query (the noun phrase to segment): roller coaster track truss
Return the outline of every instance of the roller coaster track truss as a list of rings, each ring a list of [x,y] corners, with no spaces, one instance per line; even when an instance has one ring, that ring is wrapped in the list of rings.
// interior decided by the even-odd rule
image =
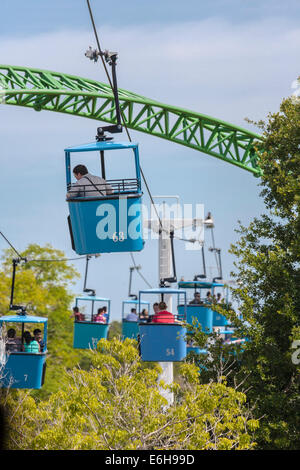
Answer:
[[[183,145],[237,166],[252,173],[256,176],[260,176],[259,159],[254,147],[255,142],[261,140],[260,136],[247,130],[202,114],[168,105],[147,98],[119,88],[119,96],[121,112],[128,128],[168,140],[177,144]],[[74,115],[110,123],[116,123],[116,113],[114,97],[110,86],[96,81],[66,74],[37,69],[5,65],[0,65],[0,100],[1,104],[27,107],[38,111],[45,110]]]

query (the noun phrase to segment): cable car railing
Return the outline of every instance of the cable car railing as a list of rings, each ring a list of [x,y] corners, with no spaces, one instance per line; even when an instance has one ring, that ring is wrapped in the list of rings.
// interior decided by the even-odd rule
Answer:
[[[128,320],[125,318],[122,319],[122,321],[129,324],[136,323],[144,324],[147,323],[158,325],[160,325],[164,322],[153,322],[153,318],[154,314],[149,315],[147,316],[143,316],[142,313],[139,313],[136,320]],[[173,321],[171,322],[168,321],[167,324],[177,323],[181,323],[185,322],[184,314],[171,312],[173,316]]]
[[[110,196],[115,196],[129,194],[135,194],[141,190],[140,181],[136,178],[130,178],[128,179],[120,179],[106,180],[106,182],[102,184],[91,184],[81,185],[77,186],[72,184],[68,184],[67,188],[69,196],[68,200],[78,199],[101,198],[106,198]],[[71,195],[73,191],[74,195]]]

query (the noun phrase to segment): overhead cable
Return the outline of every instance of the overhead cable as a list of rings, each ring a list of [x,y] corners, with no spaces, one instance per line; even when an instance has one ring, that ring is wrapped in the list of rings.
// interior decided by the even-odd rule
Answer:
[[[20,257],[20,260],[26,260],[28,263],[33,262],[58,262],[73,261],[81,259],[85,259],[85,256],[78,257],[74,258],[54,259],[37,259],[24,258],[12,244],[2,232],[0,230],[0,234],[13,250],[18,256],[19,259]]]
[[[137,269],[137,265],[136,264],[132,253],[130,253],[132,261],[137,272],[143,280],[148,286],[150,288],[152,288],[151,284],[147,281],[147,280],[142,274],[140,271],[140,269]]]
[[[103,53],[101,49],[99,38],[95,24],[93,14],[89,0],[87,0],[87,3],[89,11],[91,21],[94,32],[99,54],[107,76],[110,86],[114,94],[114,90],[113,85],[106,66],[105,62],[103,58]],[[161,229],[162,227],[162,223],[156,208],[154,202],[150,189],[147,182],[143,171],[141,167],[140,166],[140,171],[145,185],[152,204],[154,207]],[[121,116],[128,138],[128,139],[131,143],[132,141],[125,119],[122,109],[120,107],[120,112]]]
[[[4,239],[10,246],[18,256],[20,259],[24,259],[12,244],[5,236],[1,231],[0,233],[1,235]]]

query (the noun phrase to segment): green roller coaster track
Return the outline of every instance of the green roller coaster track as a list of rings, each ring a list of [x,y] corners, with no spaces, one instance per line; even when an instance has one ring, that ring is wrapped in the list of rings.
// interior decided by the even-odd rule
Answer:
[[[202,114],[168,105],[147,98],[119,88],[119,96],[121,111],[128,128],[168,140],[188,147],[230,163],[250,172],[257,176],[262,175],[258,164],[259,158],[255,151],[254,142],[261,140],[260,136],[247,130]],[[32,108],[37,111],[45,110],[58,112],[112,123],[116,123],[116,113],[114,97],[110,86],[96,81],[66,74],[31,68],[5,65],[0,65],[0,102],[10,105]]]

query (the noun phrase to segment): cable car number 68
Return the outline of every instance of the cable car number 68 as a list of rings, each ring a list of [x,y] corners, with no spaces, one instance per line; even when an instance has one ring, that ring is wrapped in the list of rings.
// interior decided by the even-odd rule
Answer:
[[[125,232],[114,232],[112,238],[112,240],[115,242],[119,242],[117,241],[123,242],[125,240],[124,233]]]

